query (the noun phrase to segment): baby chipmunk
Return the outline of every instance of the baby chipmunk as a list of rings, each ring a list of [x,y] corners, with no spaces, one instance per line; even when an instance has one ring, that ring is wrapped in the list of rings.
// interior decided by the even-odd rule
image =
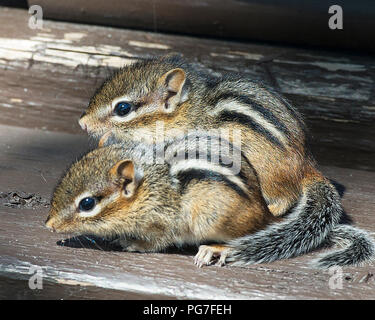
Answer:
[[[75,234],[88,234],[115,240],[127,251],[151,252],[160,251],[172,245],[215,243],[201,246],[195,260],[196,265],[210,264],[215,256],[220,256],[219,264],[223,264],[231,249],[226,242],[261,230],[268,224],[277,220],[269,211],[262,196],[257,178],[253,169],[239,153],[240,165],[236,168],[221,164],[229,156],[219,150],[223,141],[211,137],[208,146],[210,150],[198,158],[190,156],[186,159],[185,154],[196,155],[195,139],[190,139],[189,143],[183,138],[165,147],[165,157],[159,163],[153,159],[154,148],[137,143],[115,144],[96,149],[72,165],[55,190],[49,216],[45,224],[54,231]],[[220,161],[212,161],[211,150],[215,150],[215,155],[220,154]]]
[[[347,255],[331,257],[320,261],[320,266],[328,266],[335,263],[348,264],[369,259],[374,254],[374,244],[371,238],[352,227],[339,225],[344,212],[339,197],[334,186],[319,171],[307,145],[306,130],[302,117],[295,108],[279,94],[264,86],[249,79],[234,75],[214,77],[198,72],[188,63],[177,55],[169,55],[164,57],[146,60],[122,68],[103,83],[90,100],[89,106],[79,120],[81,127],[94,137],[100,139],[100,145],[105,144],[109,135],[112,141],[141,141],[149,139],[142,132],[152,132],[156,135],[162,124],[165,141],[173,141],[181,131],[187,132],[192,129],[207,130],[230,130],[229,142],[235,142],[234,131],[241,131],[241,152],[253,168],[258,180],[261,194],[270,212],[276,217],[285,217],[281,222],[277,222],[262,231],[238,240],[233,246],[242,250],[234,251],[235,260],[245,264],[267,262],[301,255],[340,238],[363,239],[363,251],[354,252],[352,259]]]
[[[211,136],[207,141],[198,135],[190,134],[160,147],[134,142],[119,144],[110,143],[91,152],[72,165],[56,188],[52,200],[51,209],[45,225],[53,231],[78,235],[93,235],[117,242],[127,251],[150,252],[160,251],[172,245],[196,244],[200,246],[194,261],[197,266],[209,265],[216,261],[218,265],[223,265],[227,262],[240,266],[245,265],[249,259],[254,259],[263,252],[268,256],[270,248],[261,246],[262,242],[272,228],[275,233],[284,224],[290,225],[289,221],[283,221],[270,212],[261,193],[259,182],[255,172],[251,165],[241,153],[235,153],[236,146],[228,142],[229,148],[223,148],[223,139]],[[364,261],[372,254],[368,236],[361,231],[350,226],[334,226],[327,241],[334,243],[345,241],[351,243],[346,249],[327,254],[317,261],[317,265],[323,266],[355,264]],[[280,247],[276,240],[272,249],[275,255],[285,254],[290,248]],[[154,154],[162,151],[164,161],[156,160]],[[256,248],[248,246],[249,239],[258,241]],[[262,262],[261,258],[253,262]],[[235,155],[240,157],[234,160]]]

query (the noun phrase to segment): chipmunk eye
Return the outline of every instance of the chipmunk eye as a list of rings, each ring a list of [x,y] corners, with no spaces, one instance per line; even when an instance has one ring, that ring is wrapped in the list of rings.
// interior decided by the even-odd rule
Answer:
[[[119,116],[122,117],[128,114],[132,109],[132,105],[130,103],[126,102],[120,102],[118,103],[117,103],[114,109],[114,113]]]
[[[93,209],[95,207],[96,203],[96,199],[92,197],[88,197],[83,199],[82,199],[79,204],[79,210],[82,211],[89,211]]]

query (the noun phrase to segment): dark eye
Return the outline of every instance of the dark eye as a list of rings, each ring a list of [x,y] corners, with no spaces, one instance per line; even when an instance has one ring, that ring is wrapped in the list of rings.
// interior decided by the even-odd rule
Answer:
[[[116,104],[114,111],[115,114],[121,117],[122,117],[128,114],[132,109],[132,105],[130,103],[126,102],[120,102]]]
[[[79,210],[82,211],[89,211],[93,209],[95,207],[96,203],[96,199],[92,197],[88,197],[83,199],[82,199],[79,204]]]

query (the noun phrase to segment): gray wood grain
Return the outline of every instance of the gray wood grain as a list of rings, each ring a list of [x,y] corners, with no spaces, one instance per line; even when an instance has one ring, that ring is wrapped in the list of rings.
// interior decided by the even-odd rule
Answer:
[[[263,41],[276,41],[284,43],[316,45],[322,45],[337,48],[348,47],[358,49],[374,51],[374,45],[371,40],[374,36],[375,25],[373,18],[375,11],[375,6],[372,1],[364,0],[355,1],[341,0],[333,3],[342,6],[344,13],[344,28],[340,30],[331,30],[328,26],[328,21],[331,16],[327,10],[332,4],[323,0],[298,1],[288,0],[281,1],[269,0],[265,1],[245,0],[192,0],[188,1],[160,0],[155,1],[143,0],[134,1],[130,0],[108,0],[104,2],[100,0],[66,0],[62,2],[57,0],[28,0],[29,5],[34,4],[43,6],[46,17],[58,20],[72,21],[83,23],[99,24],[154,31],[166,31],[176,33],[194,34],[198,35]]]

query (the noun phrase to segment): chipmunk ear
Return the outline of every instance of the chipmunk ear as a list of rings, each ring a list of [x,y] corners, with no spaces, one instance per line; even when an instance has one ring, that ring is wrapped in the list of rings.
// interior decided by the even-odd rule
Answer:
[[[159,79],[158,84],[166,89],[166,94],[164,100],[164,112],[170,112],[174,111],[176,107],[187,99],[187,93],[186,86],[184,89],[184,85],[186,81],[186,74],[184,70],[180,68],[176,68],[171,70],[166,73]]]
[[[143,176],[139,170],[137,170],[132,160],[121,160],[114,165],[110,170],[110,174],[115,181],[120,181],[123,185],[123,195],[128,198],[132,196],[137,188],[142,177]]]

